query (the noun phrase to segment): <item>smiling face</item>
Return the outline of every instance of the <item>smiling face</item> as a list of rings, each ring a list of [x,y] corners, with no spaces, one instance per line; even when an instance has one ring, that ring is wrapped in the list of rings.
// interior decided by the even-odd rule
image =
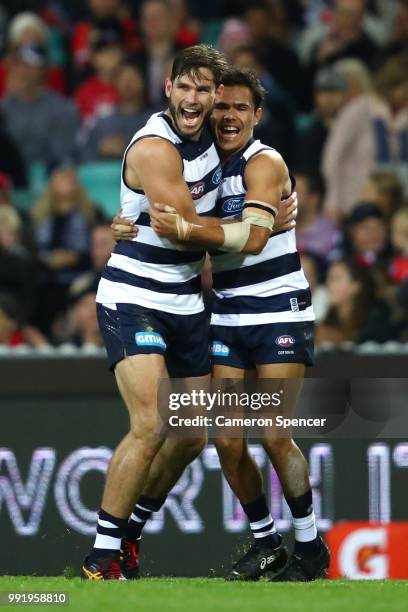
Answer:
[[[176,77],[173,82],[167,78],[165,89],[166,95],[169,99],[169,110],[175,126],[179,133],[188,138],[197,138],[203,126],[204,122],[211,112],[214,103],[216,88],[212,72],[206,68],[200,68],[196,74],[184,74]]]
[[[254,101],[252,93],[248,87],[242,85],[236,86],[225,86],[221,92],[216,97],[214,109],[211,116],[211,121],[216,141],[222,153],[226,154],[230,154],[241,149],[245,146],[252,136],[254,127],[259,122],[262,112],[261,108],[255,109]]]

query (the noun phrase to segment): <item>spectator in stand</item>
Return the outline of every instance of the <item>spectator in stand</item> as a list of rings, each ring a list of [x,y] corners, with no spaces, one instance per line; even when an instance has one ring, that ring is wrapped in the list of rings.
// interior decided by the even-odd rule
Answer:
[[[322,179],[319,175],[301,174],[296,174],[296,190],[298,194],[300,204],[296,224],[296,240],[299,251],[314,255],[326,260],[340,241],[341,235],[338,227],[335,222],[322,212],[322,205],[324,194],[324,184]]]
[[[201,25],[199,21],[191,16],[187,0],[170,0],[173,11],[175,17],[176,27],[175,43],[180,48],[184,48],[198,44],[200,41],[200,35]]]
[[[75,91],[75,99],[84,127],[88,128],[94,124],[98,117],[105,116],[111,113],[118,103],[119,96],[116,84],[117,74],[123,63],[125,57],[122,42],[122,34],[119,22],[113,20],[103,28],[93,30],[90,36],[90,42],[92,50],[91,60],[95,72]]]
[[[277,82],[260,63],[255,47],[248,45],[236,46],[229,57],[230,61],[241,68],[253,70],[258,76],[266,92],[261,119],[254,130],[254,136],[264,143],[277,149],[290,167],[294,164],[295,154],[295,125],[294,120],[295,110],[290,98]]]
[[[389,170],[390,165],[406,183],[406,167],[408,160],[408,93],[408,58],[403,56],[390,59],[376,75],[377,92],[372,91],[369,77],[364,67],[354,60],[346,60],[335,67],[342,72],[349,84],[346,94],[349,100],[337,117],[326,143],[322,165],[327,187],[327,195],[324,207],[327,212],[337,218],[343,218],[358,200],[371,173],[377,170]]]
[[[125,149],[134,133],[142,127],[154,110],[146,106],[144,82],[139,68],[129,63],[120,68],[116,83],[119,97],[117,108],[107,116],[99,117],[91,128],[83,134],[82,142],[79,153],[82,162],[104,159],[118,159],[122,157]]]
[[[398,10],[395,16],[392,31],[388,40],[385,53],[388,58],[394,55],[403,53],[407,51],[408,41],[408,0],[399,0],[398,5]]]
[[[394,338],[394,331],[390,319],[391,313],[387,304],[378,299],[374,281],[368,271],[348,261],[344,260],[334,263],[329,267],[326,283],[328,293],[329,309],[324,322],[317,326],[315,343],[318,345],[324,342],[329,342],[337,345],[346,342],[353,342],[358,344],[368,341],[372,341],[381,343]]]
[[[390,276],[395,283],[400,284],[408,281],[408,206],[405,206],[395,213],[391,220],[391,243],[396,254],[391,261]]]
[[[28,183],[27,178],[27,171],[25,161],[18,147],[4,124],[4,119],[1,112],[0,115],[0,174],[7,175],[11,188],[11,182],[15,188],[26,188]]]
[[[170,64],[179,47],[176,43],[177,26],[176,17],[172,8],[171,0],[145,0],[142,4],[140,10],[140,25],[143,36],[144,50],[135,56],[136,63],[141,67],[146,83],[146,88],[148,103],[155,106],[162,104],[165,99],[164,90],[165,79],[169,74]]]
[[[0,346],[4,346],[12,347],[17,346],[23,343],[23,337],[20,330],[23,318],[20,306],[17,300],[12,295],[2,292],[0,295]]]
[[[22,224],[20,217],[12,207],[0,205],[0,287],[5,294],[0,295],[0,344],[4,343],[14,346],[25,343],[35,347],[43,346],[48,344],[46,337],[35,327],[27,323],[35,310],[36,303],[35,286],[37,270],[36,262],[21,242]]]
[[[0,171],[0,211],[5,208],[15,211],[20,220],[21,232],[21,240],[24,247],[26,249],[31,253],[35,253],[35,247],[32,228],[31,217],[27,211],[20,210],[16,210],[13,205],[12,198],[12,183],[8,175]]]
[[[389,227],[387,219],[382,211],[372,203],[367,202],[365,203],[358,203],[345,221],[345,232],[346,236],[345,253],[363,268],[375,266],[382,268],[387,268],[391,254],[389,239]]]
[[[128,5],[122,0],[88,0],[88,6],[90,14],[89,19],[80,21],[74,28],[71,40],[71,50],[74,62],[74,66],[78,73],[82,73],[92,65],[92,46],[91,41],[93,29],[105,29],[113,21],[118,21],[124,48],[126,54],[132,54],[141,49],[141,40],[139,36],[136,22],[132,17]]]
[[[13,61],[10,62],[10,55],[12,56],[15,48],[25,45],[31,45],[43,47],[46,51],[47,63],[45,78],[48,87],[60,93],[65,93],[66,89],[66,79],[63,67],[50,64],[49,33],[47,25],[37,14],[27,11],[16,15],[10,22],[8,32],[7,49],[6,58],[0,61],[0,96],[7,94],[10,87],[13,92],[13,79],[14,75],[12,71]]]
[[[100,279],[101,274],[111,254],[115,244],[110,226],[107,222],[100,222],[92,228],[90,240],[90,260],[91,268],[76,278],[70,286],[70,294],[73,295],[78,293],[85,288],[90,287],[96,288]]]
[[[258,1],[245,4],[243,16],[244,22],[248,29],[251,42],[255,46],[261,62],[282,87],[292,98],[299,108],[305,108],[308,102],[305,78],[300,62],[296,54],[288,44],[280,39],[274,37],[274,15],[268,2],[264,0],[256,0]]]
[[[404,204],[404,191],[401,181],[396,173],[392,172],[383,172],[379,171],[371,174],[365,186],[361,195],[362,201],[368,201],[377,205],[388,218],[392,215]]]
[[[81,346],[102,346],[96,318],[95,298],[98,284],[102,272],[115,245],[109,223],[101,222],[92,228],[90,243],[90,254],[91,268],[77,277],[69,287],[69,310],[53,325],[53,340],[57,345],[66,342]]]
[[[97,319],[95,301],[96,303],[96,287],[92,286],[85,287],[76,293],[70,295],[70,303],[67,315],[67,321],[65,331],[65,337],[61,338],[65,343],[70,343],[82,348],[89,349],[103,347],[103,342],[99,331],[99,327]]]
[[[366,7],[366,0],[336,0],[335,7],[326,31],[312,52],[310,66],[312,74],[321,66],[345,58],[355,58],[360,60],[366,65],[374,69],[378,64],[380,49],[374,40],[364,31],[363,23]]]
[[[69,286],[78,275],[88,268],[89,260],[89,244],[90,230],[96,215],[96,211],[79,182],[73,167],[62,167],[55,170],[51,177],[48,189],[32,210],[39,257],[42,264],[42,272],[37,293],[41,298],[41,306],[36,314],[35,320],[40,328],[48,335],[54,318],[65,309]]]
[[[21,219],[16,211],[12,207],[6,206],[0,206],[0,285],[3,291],[13,295],[24,308],[26,316],[30,315],[34,309],[36,270],[35,264],[28,251],[23,245],[21,240],[22,230],[22,224]]]
[[[313,309],[315,314],[315,320],[317,324],[323,321],[327,315],[328,305],[327,289],[323,283],[325,267],[326,269],[325,263],[322,259],[313,254],[304,252],[300,254],[302,268],[308,282],[312,296]]]
[[[297,153],[295,167],[300,171],[312,174],[321,170],[323,150],[330,130],[337,116],[345,102],[346,81],[341,74],[331,67],[323,67],[317,72],[314,84],[314,97],[315,109],[308,126],[299,130],[296,149]]]
[[[74,142],[77,125],[77,114],[74,104],[69,100],[52,91],[45,86],[46,72],[46,49],[39,44],[24,44],[14,48],[9,57],[10,73],[14,77],[9,81],[8,92],[1,102],[3,113],[7,128],[27,162],[43,162],[50,167],[72,159],[74,151]]]

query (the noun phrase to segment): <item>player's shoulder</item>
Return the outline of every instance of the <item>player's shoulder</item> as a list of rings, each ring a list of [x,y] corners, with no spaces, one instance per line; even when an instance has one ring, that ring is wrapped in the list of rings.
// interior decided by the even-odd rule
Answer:
[[[145,162],[150,163],[152,172],[153,172],[164,163],[173,163],[180,160],[180,156],[174,143],[162,137],[154,135],[151,135],[139,140],[135,141],[128,151],[126,158],[128,163],[133,164],[131,163],[139,164]]]
[[[283,173],[287,172],[287,168],[283,158],[279,152],[272,148],[265,146],[254,152],[249,158],[246,165],[245,173],[252,173],[261,174],[265,172]]]

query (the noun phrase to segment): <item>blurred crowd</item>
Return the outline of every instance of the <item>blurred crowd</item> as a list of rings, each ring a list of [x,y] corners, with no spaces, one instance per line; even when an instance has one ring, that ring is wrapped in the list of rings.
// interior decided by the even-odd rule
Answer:
[[[163,84],[176,50],[202,41],[224,51],[232,63],[256,70],[267,92],[262,120],[254,135],[280,152],[297,180],[299,199],[297,234],[304,269],[312,288],[317,320],[317,344],[408,341],[408,0],[206,0],[8,0],[0,4],[0,345],[41,347],[50,345],[101,346],[94,308],[96,285],[113,246],[110,228],[99,202],[92,200],[80,179],[80,168],[89,163],[102,165],[121,158],[128,141],[152,113],[165,107]],[[40,164],[46,177],[45,189],[20,207],[18,193],[32,194],[33,170]]]

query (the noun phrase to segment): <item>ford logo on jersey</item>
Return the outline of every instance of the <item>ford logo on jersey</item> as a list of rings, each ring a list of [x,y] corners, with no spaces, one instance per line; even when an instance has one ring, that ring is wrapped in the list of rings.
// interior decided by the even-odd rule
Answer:
[[[282,335],[278,337],[277,337],[275,341],[276,344],[281,347],[286,347],[293,346],[295,343],[295,339],[290,335]]]
[[[222,206],[222,210],[227,213],[235,213],[241,211],[243,207],[243,202],[244,204],[243,198],[230,198],[224,202]]]
[[[220,182],[222,178],[222,169],[221,165],[217,167],[217,168],[213,175],[212,180],[212,181],[214,185],[218,185]]]
[[[217,356],[228,356],[230,352],[230,349],[226,345],[219,341],[213,341],[212,346],[212,355]]]
[[[167,346],[163,339],[161,335],[156,332],[150,331],[144,331],[142,332],[137,332],[135,335],[135,340],[137,345],[142,346],[152,346],[159,347],[163,349],[167,349]]]
[[[205,188],[205,184],[204,182],[201,182],[197,183],[189,188],[193,199],[198,199],[203,193]]]

